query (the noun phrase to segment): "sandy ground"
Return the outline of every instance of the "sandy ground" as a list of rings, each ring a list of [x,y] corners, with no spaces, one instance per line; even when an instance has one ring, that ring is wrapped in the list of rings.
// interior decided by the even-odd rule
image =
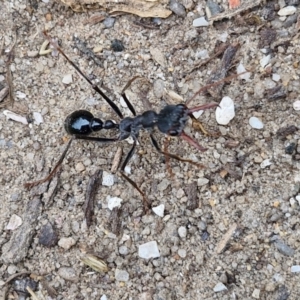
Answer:
[[[94,13],[78,14],[56,2],[1,1],[0,44],[4,50],[9,50],[15,41],[14,25],[18,32],[12,61],[10,65],[16,105],[2,108],[0,114],[1,179],[0,238],[1,253],[0,268],[1,296],[13,294],[13,279],[8,285],[2,285],[13,274],[25,271],[42,276],[35,291],[39,299],[294,299],[300,299],[299,273],[293,272],[290,267],[300,265],[299,191],[300,187],[299,162],[299,113],[293,109],[293,103],[299,99],[300,51],[296,22],[284,27],[277,14],[272,22],[263,18],[264,6],[258,6],[238,18],[226,19],[206,27],[194,28],[191,23],[204,12],[205,3],[184,1],[188,13],[183,17],[174,14],[165,20],[142,19],[130,14],[117,16],[113,28],[106,28],[102,22],[92,26],[86,22]],[[186,101],[207,82],[213,72],[220,67],[221,55],[200,67],[190,72],[202,59],[204,49],[211,58],[217,45],[225,41],[240,45],[228,74],[236,74],[236,67],[240,62],[252,72],[249,80],[233,80],[224,86],[217,99],[208,94],[196,96],[190,107],[213,101],[219,102],[223,96],[230,96],[235,104],[235,117],[227,126],[217,125],[214,109],[205,111],[199,119],[207,130],[219,134],[205,136],[188,124],[185,130],[207,149],[203,154],[179,138],[171,139],[168,151],[199,162],[207,167],[202,169],[187,163],[170,160],[173,177],[166,166],[165,158],[155,151],[146,132],[141,132],[138,149],[129,164],[132,179],[141,187],[154,207],[164,204],[164,216],[160,217],[152,211],[145,214],[141,195],[116,173],[113,186],[100,185],[97,191],[92,225],[88,228],[84,216],[83,205],[89,179],[99,169],[111,175],[111,165],[118,147],[123,147],[123,159],[131,146],[128,141],[107,145],[75,140],[62,165],[60,176],[55,176],[52,182],[29,190],[25,189],[24,184],[44,177],[55,164],[66,146],[68,138],[63,126],[66,116],[76,109],[86,109],[103,120],[119,120],[116,114],[62,56],[42,55],[37,54],[45,40],[41,32],[45,29],[59,41],[65,53],[116,102],[125,116],[130,116],[130,111],[119,103],[121,90],[133,76],[140,75],[148,80],[149,93],[138,80],[127,90],[127,95],[138,113],[145,111],[145,97],[149,100],[153,108],[158,111],[168,103],[181,103],[167,94],[175,92]],[[80,259],[86,251],[98,255],[107,265],[108,272],[97,272],[84,265]],[[139,245],[156,240],[160,257],[148,259],[139,257]],[[40,244],[41,229],[51,222],[57,235],[51,248]],[[75,47],[74,36],[85,42],[88,49],[96,49],[98,60],[93,60]],[[9,109],[34,121],[26,125],[7,119],[3,113],[4,109]],[[112,196],[123,199],[121,208],[117,213],[109,211],[107,202]],[[6,86],[6,56],[5,52],[0,60],[0,84]],[[13,231],[6,228],[13,214],[21,217],[22,225]],[[123,52],[113,52],[110,45],[114,39],[121,40],[125,48]],[[265,126],[261,129],[254,129],[249,124],[249,117],[258,117]],[[267,27],[278,35],[266,42],[269,33],[261,40],[262,33]],[[42,114],[43,122],[37,125],[33,113]],[[98,135],[104,137],[114,136],[118,133],[101,131]],[[155,135],[162,146],[166,138],[156,131]],[[262,67],[261,60],[270,53],[268,66]],[[65,75],[72,75],[72,83],[62,83]],[[273,87],[279,87],[283,97],[276,97]],[[262,53],[261,48],[269,49],[269,53]],[[148,26],[137,25],[137,21]]]

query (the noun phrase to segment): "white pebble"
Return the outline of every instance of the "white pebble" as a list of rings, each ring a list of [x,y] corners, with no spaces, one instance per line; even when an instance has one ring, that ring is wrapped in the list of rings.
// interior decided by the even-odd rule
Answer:
[[[28,124],[28,122],[26,118],[22,116],[8,110],[4,110],[3,113],[7,118],[8,120],[10,119],[23,124],[26,125]]]
[[[16,91],[16,93],[15,93],[17,98],[21,99],[25,99],[26,98],[26,94],[20,91]]]
[[[296,273],[300,272],[300,265],[295,265],[291,267],[291,271],[292,273]]]
[[[18,228],[18,227],[22,225],[22,219],[18,216],[15,214],[13,214],[10,219],[6,227],[7,230],[14,230]]]
[[[260,299],[260,290],[258,289],[254,289],[253,294],[252,292],[252,297],[256,299]]]
[[[109,173],[105,171],[103,173],[102,185],[107,186],[112,186],[114,183],[114,175]]]
[[[120,100],[120,105],[125,108],[127,108],[127,105],[123,97],[121,95],[119,102]],[[128,96],[127,97],[128,99]]]
[[[114,179],[114,175],[109,173],[105,171],[103,172],[102,185],[108,186],[112,186],[115,183]]]
[[[161,217],[165,216],[164,215],[164,211],[165,207],[164,204],[161,204],[161,205],[154,207],[152,207],[153,212],[157,215]]]
[[[218,36],[218,38],[221,42],[225,43],[228,37],[228,33],[226,32],[223,33]]]
[[[110,210],[114,210],[112,209],[116,207],[121,207],[121,203],[123,200],[123,199],[116,197],[108,197],[108,207]]]
[[[72,81],[72,75],[70,74],[68,74],[64,76],[62,80],[62,81],[64,84],[68,84],[72,83],[73,79]]]
[[[196,57],[198,58],[205,59],[209,58],[209,55],[207,50],[205,49],[203,50],[201,50],[196,53]]]
[[[300,110],[300,100],[297,100],[293,103],[293,107],[295,111],[296,109],[296,111]]]
[[[66,250],[70,249],[72,246],[76,244],[76,241],[71,237],[65,238],[67,237],[63,237],[58,241],[58,245]]]
[[[209,24],[204,17],[199,17],[201,18],[194,19],[193,22],[193,26],[195,27],[208,26]]]
[[[213,287],[214,292],[219,292],[227,290],[227,287],[222,283],[220,282],[216,284],[214,288]]]
[[[271,57],[270,53],[269,55],[263,57],[260,61],[261,68],[262,66],[263,68],[268,65],[269,61],[270,62]]]
[[[178,233],[179,237],[183,239],[186,238],[187,234],[187,230],[185,226],[182,226],[178,228]]]
[[[101,296],[100,300],[108,300],[107,296],[105,294]]]
[[[185,258],[187,254],[186,250],[184,249],[180,249],[178,250],[178,254],[181,258]]]
[[[157,243],[156,241],[153,241],[146,243],[139,246],[139,257],[146,259],[155,258],[160,257],[160,255]]]
[[[115,279],[118,281],[127,282],[129,279],[129,274],[128,272],[124,270],[116,269],[115,272]]]
[[[300,205],[300,195],[298,195],[295,197],[298,202],[298,205]]]
[[[203,110],[199,110],[201,111],[193,112],[193,116],[197,119],[202,115],[204,111]]]
[[[130,166],[126,166],[124,170],[126,172],[124,173],[131,174],[131,167]]]
[[[272,76],[272,80],[278,82],[280,79],[281,78],[279,74],[275,73],[273,73]]]
[[[44,122],[43,117],[39,112],[33,112],[34,124],[39,125]]]
[[[205,178],[198,178],[197,183],[198,186],[203,186],[209,183],[209,179]]]
[[[243,73],[245,74],[240,75],[239,78],[244,80],[246,81],[250,81],[250,77],[251,73],[250,72],[246,72],[246,70],[243,64],[241,63],[240,63],[237,68],[237,72],[238,74]],[[244,73],[245,72],[247,73]]]
[[[278,11],[278,15],[280,16],[284,16],[293,15],[296,11],[297,10],[296,7],[292,6],[287,6],[283,8]]]
[[[263,161],[262,162],[260,165],[261,168],[263,169],[271,165],[273,163],[269,160],[271,159],[266,159]]]
[[[235,114],[234,102],[233,101],[230,97],[226,96],[224,96],[219,105],[220,106],[216,108],[216,120],[218,124],[222,125],[226,125],[234,118]]]
[[[261,129],[265,126],[264,125],[261,120],[256,117],[252,117],[249,119],[249,123],[252,128],[257,129]]]

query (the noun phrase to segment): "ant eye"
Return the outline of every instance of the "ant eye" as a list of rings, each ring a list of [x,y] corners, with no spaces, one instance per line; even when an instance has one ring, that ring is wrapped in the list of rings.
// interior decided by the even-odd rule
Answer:
[[[171,136],[177,136],[179,134],[177,130],[171,130],[167,133]]]

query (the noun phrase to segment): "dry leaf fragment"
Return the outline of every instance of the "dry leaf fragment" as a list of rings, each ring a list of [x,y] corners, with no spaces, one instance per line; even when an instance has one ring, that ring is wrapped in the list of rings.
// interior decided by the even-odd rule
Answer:
[[[106,272],[108,271],[108,267],[106,263],[101,259],[94,255],[90,254],[85,254],[85,256],[81,258],[81,261],[86,265],[90,267],[94,270],[98,272]]]

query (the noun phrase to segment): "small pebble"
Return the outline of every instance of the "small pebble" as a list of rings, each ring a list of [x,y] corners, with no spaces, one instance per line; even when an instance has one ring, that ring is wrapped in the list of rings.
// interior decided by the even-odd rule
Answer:
[[[199,17],[201,18],[194,19],[193,22],[193,26],[196,27],[201,27],[208,26],[209,24],[204,17]]]
[[[62,248],[66,249],[64,250],[69,250],[72,246],[76,244],[76,241],[72,238],[71,237],[67,238],[64,237],[62,238],[58,241],[58,245]]]
[[[156,98],[160,99],[159,98],[163,97],[164,93],[164,91],[165,85],[163,80],[159,79],[158,79],[154,81],[153,88],[153,92],[156,97]]]
[[[124,246],[120,246],[119,249],[119,253],[122,255],[127,255],[128,253],[128,248],[127,247],[123,245]]]
[[[77,276],[74,268],[70,267],[62,267],[57,270],[59,276],[68,281],[72,281],[74,282],[78,281],[78,276]]]
[[[8,110],[4,110],[3,113],[6,117],[8,121],[10,119],[23,124],[26,125],[28,124],[27,118],[17,114]]]
[[[226,96],[224,97],[223,97],[219,105],[216,109],[216,120],[218,124],[222,125],[226,125],[234,118],[235,114],[234,102],[233,101],[230,97]]]
[[[207,16],[209,17],[207,18],[210,18],[215,15],[220,14],[218,13],[222,12],[222,8],[218,5],[218,3],[211,0],[208,0],[206,3],[206,8],[205,8]]]
[[[278,82],[280,79],[281,78],[279,74],[273,73],[272,76],[272,80]]]
[[[196,53],[196,57],[201,59],[205,59],[209,58],[209,54],[207,50],[206,49],[202,49],[204,50],[201,50]]]
[[[278,251],[282,254],[288,256],[293,256],[295,254],[295,250],[290,247],[281,240],[280,239],[276,239],[278,240],[275,240],[274,244]]]
[[[258,289],[254,289],[253,294],[252,292],[252,297],[256,299],[260,299],[260,290]]]
[[[108,300],[108,299],[106,295],[102,295],[100,298],[100,300]]]
[[[138,252],[139,257],[146,259],[155,258],[161,257],[160,256],[160,255],[157,243],[156,241],[150,241],[152,242],[148,242],[139,246],[139,254]]]
[[[285,28],[287,28],[291,27],[294,23],[296,23],[298,19],[298,15],[296,14],[288,16],[286,20],[284,22],[283,27]]]
[[[300,100],[295,100],[297,101],[293,102],[293,106],[294,110],[298,111],[299,109],[300,111]]]
[[[238,74],[243,73],[244,73],[245,74],[239,75],[239,78],[244,80],[246,81],[250,81],[250,79],[251,73],[249,72],[245,73],[243,72],[246,72],[246,70],[243,64],[241,63],[240,63],[237,68],[237,72]]]
[[[20,91],[16,91],[16,93],[15,93],[17,98],[21,99],[25,99],[26,98],[26,94]]]
[[[83,163],[82,162],[78,162],[75,167],[75,169],[77,172],[81,172],[85,170],[85,167]]]
[[[209,179],[205,178],[198,178],[197,183],[198,186],[203,186],[209,183]]]
[[[63,83],[65,84],[69,84],[73,82],[72,77],[72,75],[70,74],[68,74],[64,76],[62,80]]]
[[[33,112],[34,123],[35,125],[39,125],[44,122],[43,117],[39,112]]]
[[[295,265],[291,267],[291,272],[294,273],[299,273],[300,271],[300,265]]]
[[[10,275],[17,273],[19,270],[17,266],[15,265],[9,265],[7,269],[7,273]]]
[[[185,239],[187,235],[187,228],[184,226],[182,226],[178,228],[178,234],[180,238]]]
[[[39,52],[39,51],[32,50],[34,51],[29,51],[27,52],[27,56],[33,58],[38,56]]]
[[[58,240],[58,236],[54,228],[51,223],[48,223],[42,227],[40,231],[39,239],[39,243],[44,246],[49,248],[54,246],[57,244]]]
[[[126,282],[129,280],[129,274],[128,272],[124,270],[116,269],[115,272],[115,278],[117,281],[121,281]]]
[[[264,125],[261,120],[256,117],[252,117],[249,119],[249,123],[252,128],[257,129],[263,129]]]
[[[290,143],[292,144],[287,145],[285,149],[285,153],[287,154],[292,155],[296,148],[296,144],[294,143]]]
[[[109,173],[105,171],[103,172],[102,185],[107,186],[112,186],[114,183],[114,175]]]
[[[227,290],[227,288],[222,282],[218,282],[220,283],[217,283],[213,289],[214,292],[219,292]]]
[[[265,161],[264,159],[260,165],[261,168],[263,169],[271,165],[273,163],[269,160],[271,159],[265,159]]]
[[[115,22],[115,18],[109,17],[107,18],[103,21],[103,24],[106,29],[107,28],[111,28],[113,27]]]
[[[199,110],[201,111],[193,112],[193,116],[197,119],[202,115],[204,111],[203,110]]]
[[[126,166],[124,170],[126,172],[124,173],[131,174],[131,167],[130,166]]]
[[[166,179],[164,179],[158,184],[157,189],[160,191],[164,191],[170,184],[169,180],[165,178]]]
[[[22,225],[22,218],[18,216],[15,214],[13,214],[10,218],[10,219],[6,227],[7,230],[14,230],[18,228],[18,227]]]
[[[186,15],[185,7],[180,3],[175,0],[170,0],[169,6],[170,10],[176,14],[177,15],[181,17],[185,17]]]
[[[115,52],[122,52],[125,48],[121,40],[116,39],[112,41],[111,46],[112,50]]]
[[[112,210],[116,207],[121,207],[121,203],[123,200],[123,199],[116,197],[109,197],[108,200],[108,207],[111,211]]]
[[[165,207],[164,204],[161,204],[161,205],[154,207],[152,207],[153,212],[157,215],[161,217],[164,217],[164,211]]]
[[[287,6],[283,8],[278,11],[278,15],[280,16],[284,16],[293,15],[296,11],[297,10],[296,7],[292,6]]]
[[[269,61],[270,62],[271,57],[270,53],[269,55],[263,57],[260,61],[261,68],[262,66],[263,68],[268,65]]]
[[[186,250],[184,249],[180,249],[178,250],[178,254],[181,258],[185,258],[187,253],[186,254]]]

